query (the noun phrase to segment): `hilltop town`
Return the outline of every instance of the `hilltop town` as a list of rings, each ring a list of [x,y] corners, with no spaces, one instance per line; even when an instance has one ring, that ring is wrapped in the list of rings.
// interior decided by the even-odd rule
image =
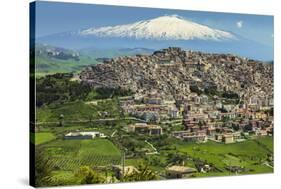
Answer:
[[[134,95],[122,99],[120,103],[123,111],[126,115],[135,117],[143,120],[148,123],[156,123],[160,124],[172,119],[182,121],[184,126],[182,130],[173,132],[173,136],[180,138],[186,141],[199,141],[203,142],[209,140],[231,143],[237,141],[242,141],[249,132],[253,132],[257,135],[272,135],[273,131],[273,118],[272,114],[273,102],[273,65],[232,55],[222,54],[214,54],[198,52],[186,51],[179,48],[170,47],[153,53],[152,55],[139,55],[128,57],[120,57],[113,59],[107,60],[102,64],[90,66],[81,72],[80,77],[82,83],[87,84],[94,88],[121,88],[132,90]],[[140,124],[134,127],[146,128],[151,134],[149,125]],[[160,127],[152,126],[154,131],[157,127],[160,131],[151,133],[163,133]]]
[[[152,55],[145,55],[127,56],[106,60],[103,64],[93,65],[88,67],[81,72],[80,77],[82,81],[93,86],[95,88],[103,87],[110,88],[115,88],[119,87],[129,89],[136,93],[136,96],[143,96],[155,91],[164,98],[173,98],[175,101],[178,96],[186,96],[193,92],[190,88],[197,88],[203,92],[207,91],[212,92],[219,91],[234,92],[244,101],[248,103],[258,100],[262,104],[267,104],[272,103],[273,95],[273,64],[267,64],[257,61],[232,55],[222,54],[213,54],[189,51],[185,51],[179,48],[170,48],[159,51],[155,51]]]

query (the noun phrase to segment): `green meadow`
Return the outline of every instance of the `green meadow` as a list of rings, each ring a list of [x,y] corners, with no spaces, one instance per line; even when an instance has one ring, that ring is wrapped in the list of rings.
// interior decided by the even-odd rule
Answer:
[[[33,133],[31,136],[31,141],[36,145],[42,144],[53,140],[57,138],[56,137],[53,133],[49,132],[40,132],[42,133],[37,133],[34,135]]]

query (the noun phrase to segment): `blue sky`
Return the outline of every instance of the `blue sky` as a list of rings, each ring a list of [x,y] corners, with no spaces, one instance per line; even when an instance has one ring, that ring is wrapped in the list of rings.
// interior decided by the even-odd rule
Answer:
[[[178,15],[192,21],[207,25],[211,27],[228,31],[235,33],[244,37],[272,47],[273,45],[273,16],[238,14],[194,11],[163,9],[127,7],[95,5],[89,4],[63,3],[49,2],[37,1],[36,8],[36,37],[40,37],[51,34],[69,31],[74,31],[91,27],[96,27],[112,25],[127,24],[141,20],[145,20],[165,15]]]

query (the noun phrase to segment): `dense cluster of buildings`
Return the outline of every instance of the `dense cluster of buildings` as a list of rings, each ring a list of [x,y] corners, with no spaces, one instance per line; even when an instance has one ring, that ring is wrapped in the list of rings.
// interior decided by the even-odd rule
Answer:
[[[175,100],[172,97],[164,99],[163,96],[159,95],[156,91],[152,91],[152,92],[146,95],[139,95],[137,94],[133,96],[126,99],[121,100],[120,103],[123,110],[125,114],[129,114],[136,117],[144,120],[147,122],[154,122],[158,123],[162,120],[172,118],[174,119],[182,117],[178,109],[175,104]]]
[[[181,50],[180,48],[169,48],[154,52],[152,55],[141,55],[120,57],[108,60],[101,64],[89,66],[80,73],[80,79],[84,82],[96,88],[101,87],[110,87],[115,88],[119,87],[129,89],[133,91],[140,96],[148,94],[152,90],[156,90],[159,95],[172,96],[189,94],[191,86],[195,86],[202,90],[214,89],[218,91],[234,91],[244,100],[257,107],[269,105],[273,105],[273,65],[260,62],[228,54],[214,54]]]
[[[188,141],[204,142],[209,139],[220,142],[229,143],[243,140],[247,135],[252,134],[260,136],[273,134],[273,65],[228,54],[212,54],[199,52],[185,51],[178,48],[167,48],[153,53],[152,55],[141,55],[120,57],[108,60],[101,64],[87,67],[80,75],[81,81],[95,88],[104,87],[121,88],[133,90],[134,95],[120,100],[120,104],[124,113],[142,120],[148,125],[141,124],[129,125],[128,130],[135,132],[141,131],[151,135],[153,128],[158,128],[158,134],[163,132],[160,126],[163,121],[172,120],[182,120],[183,127],[181,131],[175,131],[171,134],[175,137]]]
[[[125,114],[136,117],[143,120],[144,123],[137,123],[128,126],[128,131],[143,134],[148,134],[150,135],[163,133],[162,129],[160,125],[167,120],[182,120],[183,130],[171,132],[172,136],[176,137],[188,142],[203,142],[210,140],[226,143],[230,143],[242,141],[250,135],[263,136],[273,134],[273,117],[269,110],[274,107],[270,105],[260,107],[259,109],[253,108],[244,102],[236,100],[232,103],[229,102],[225,103],[226,98],[220,97],[208,96],[204,94],[191,93],[185,96],[181,95],[177,95],[174,99],[165,99],[165,96],[161,96],[154,92],[151,94],[136,98],[132,97],[122,98],[120,101],[121,106]],[[158,132],[152,132],[154,128]]]

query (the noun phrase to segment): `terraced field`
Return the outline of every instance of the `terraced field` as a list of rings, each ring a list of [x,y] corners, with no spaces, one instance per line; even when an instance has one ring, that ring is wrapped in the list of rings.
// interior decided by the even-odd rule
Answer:
[[[74,170],[80,167],[85,165],[90,166],[102,166],[116,164],[120,164],[121,154],[119,150],[115,147],[113,143],[106,139],[94,139],[90,140],[59,140],[49,143],[44,146],[47,153],[53,163],[55,168],[61,170]]]

